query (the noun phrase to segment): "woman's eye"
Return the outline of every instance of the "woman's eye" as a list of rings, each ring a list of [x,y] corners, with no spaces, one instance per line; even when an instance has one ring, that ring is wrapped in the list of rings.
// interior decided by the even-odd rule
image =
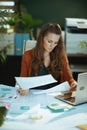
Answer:
[[[48,40],[49,43],[52,43],[50,42],[52,41]]]
[[[58,44],[58,42],[53,43],[56,44]]]

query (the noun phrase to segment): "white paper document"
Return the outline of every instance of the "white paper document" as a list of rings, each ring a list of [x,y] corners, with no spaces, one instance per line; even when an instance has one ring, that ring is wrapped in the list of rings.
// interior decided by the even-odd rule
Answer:
[[[15,79],[17,83],[21,88],[26,89],[37,87],[44,85],[49,84],[56,82],[58,82],[52,77],[53,76],[49,74],[47,75],[40,76],[34,77],[15,77]]]
[[[37,94],[48,93],[59,92],[68,91],[70,87],[68,82],[66,82],[68,81],[64,82],[51,88],[43,90],[38,90],[33,92],[33,94]]]
[[[17,98],[17,93],[18,95],[16,88],[11,86],[0,84],[0,98],[3,103],[3,101],[6,102],[11,102]]]
[[[72,130],[73,127],[73,130],[74,130],[75,127],[77,130],[76,126],[83,124],[87,124],[87,113],[76,113],[78,114],[74,114],[70,116],[62,118],[61,120],[55,121],[54,122],[49,124],[49,128],[54,125],[57,129],[58,127],[58,130],[61,130],[61,128],[65,130]]]
[[[32,108],[31,109],[27,111],[22,114],[14,116],[10,115],[7,115],[6,118],[14,121],[24,121],[22,122],[26,121],[27,123],[31,123],[31,120],[33,124],[44,124],[48,122],[52,119],[64,113],[64,112],[53,113],[48,109],[46,109],[40,108],[40,104],[38,104]]]

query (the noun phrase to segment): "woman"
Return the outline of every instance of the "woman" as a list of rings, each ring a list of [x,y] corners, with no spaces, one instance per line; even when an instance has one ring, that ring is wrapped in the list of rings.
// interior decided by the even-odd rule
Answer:
[[[65,81],[68,81],[71,87],[71,91],[75,86],[76,88],[77,83],[73,78],[72,74],[69,67],[67,56],[66,54],[64,45],[62,37],[62,33],[60,25],[55,23],[49,23],[47,24],[46,24],[42,27],[38,37],[37,40],[36,46],[31,50],[26,51],[23,56],[22,59],[21,72],[20,76],[25,77],[35,76],[39,76],[48,74],[52,74],[53,77],[57,80],[58,80],[58,84],[59,84]],[[29,89],[25,90],[24,90],[20,88],[19,91],[20,94],[25,95],[29,92]],[[45,88],[43,85],[41,89],[43,89]]]

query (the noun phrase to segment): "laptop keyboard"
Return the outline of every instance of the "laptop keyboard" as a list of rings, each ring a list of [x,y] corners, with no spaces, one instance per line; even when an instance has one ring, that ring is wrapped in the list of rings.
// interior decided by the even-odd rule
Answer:
[[[75,97],[71,97],[67,99],[64,99],[71,102],[73,102],[71,103],[75,102]]]
[[[59,95],[55,96],[55,98],[59,98],[57,99],[68,101],[74,103],[75,101],[75,97],[72,97],[66,98],[62,95]]]

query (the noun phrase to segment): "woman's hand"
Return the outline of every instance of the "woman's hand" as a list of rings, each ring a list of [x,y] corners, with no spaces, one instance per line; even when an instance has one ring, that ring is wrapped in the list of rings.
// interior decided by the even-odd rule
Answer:
[[[24,90],[21,88],[19,88],[18,91],[21,95],[27,95],[29,93],[29,89]]]
[[[76,91],[77,83],[75,80],[74,82],[72,82],[71,86],[69,91],[71,92]]]

